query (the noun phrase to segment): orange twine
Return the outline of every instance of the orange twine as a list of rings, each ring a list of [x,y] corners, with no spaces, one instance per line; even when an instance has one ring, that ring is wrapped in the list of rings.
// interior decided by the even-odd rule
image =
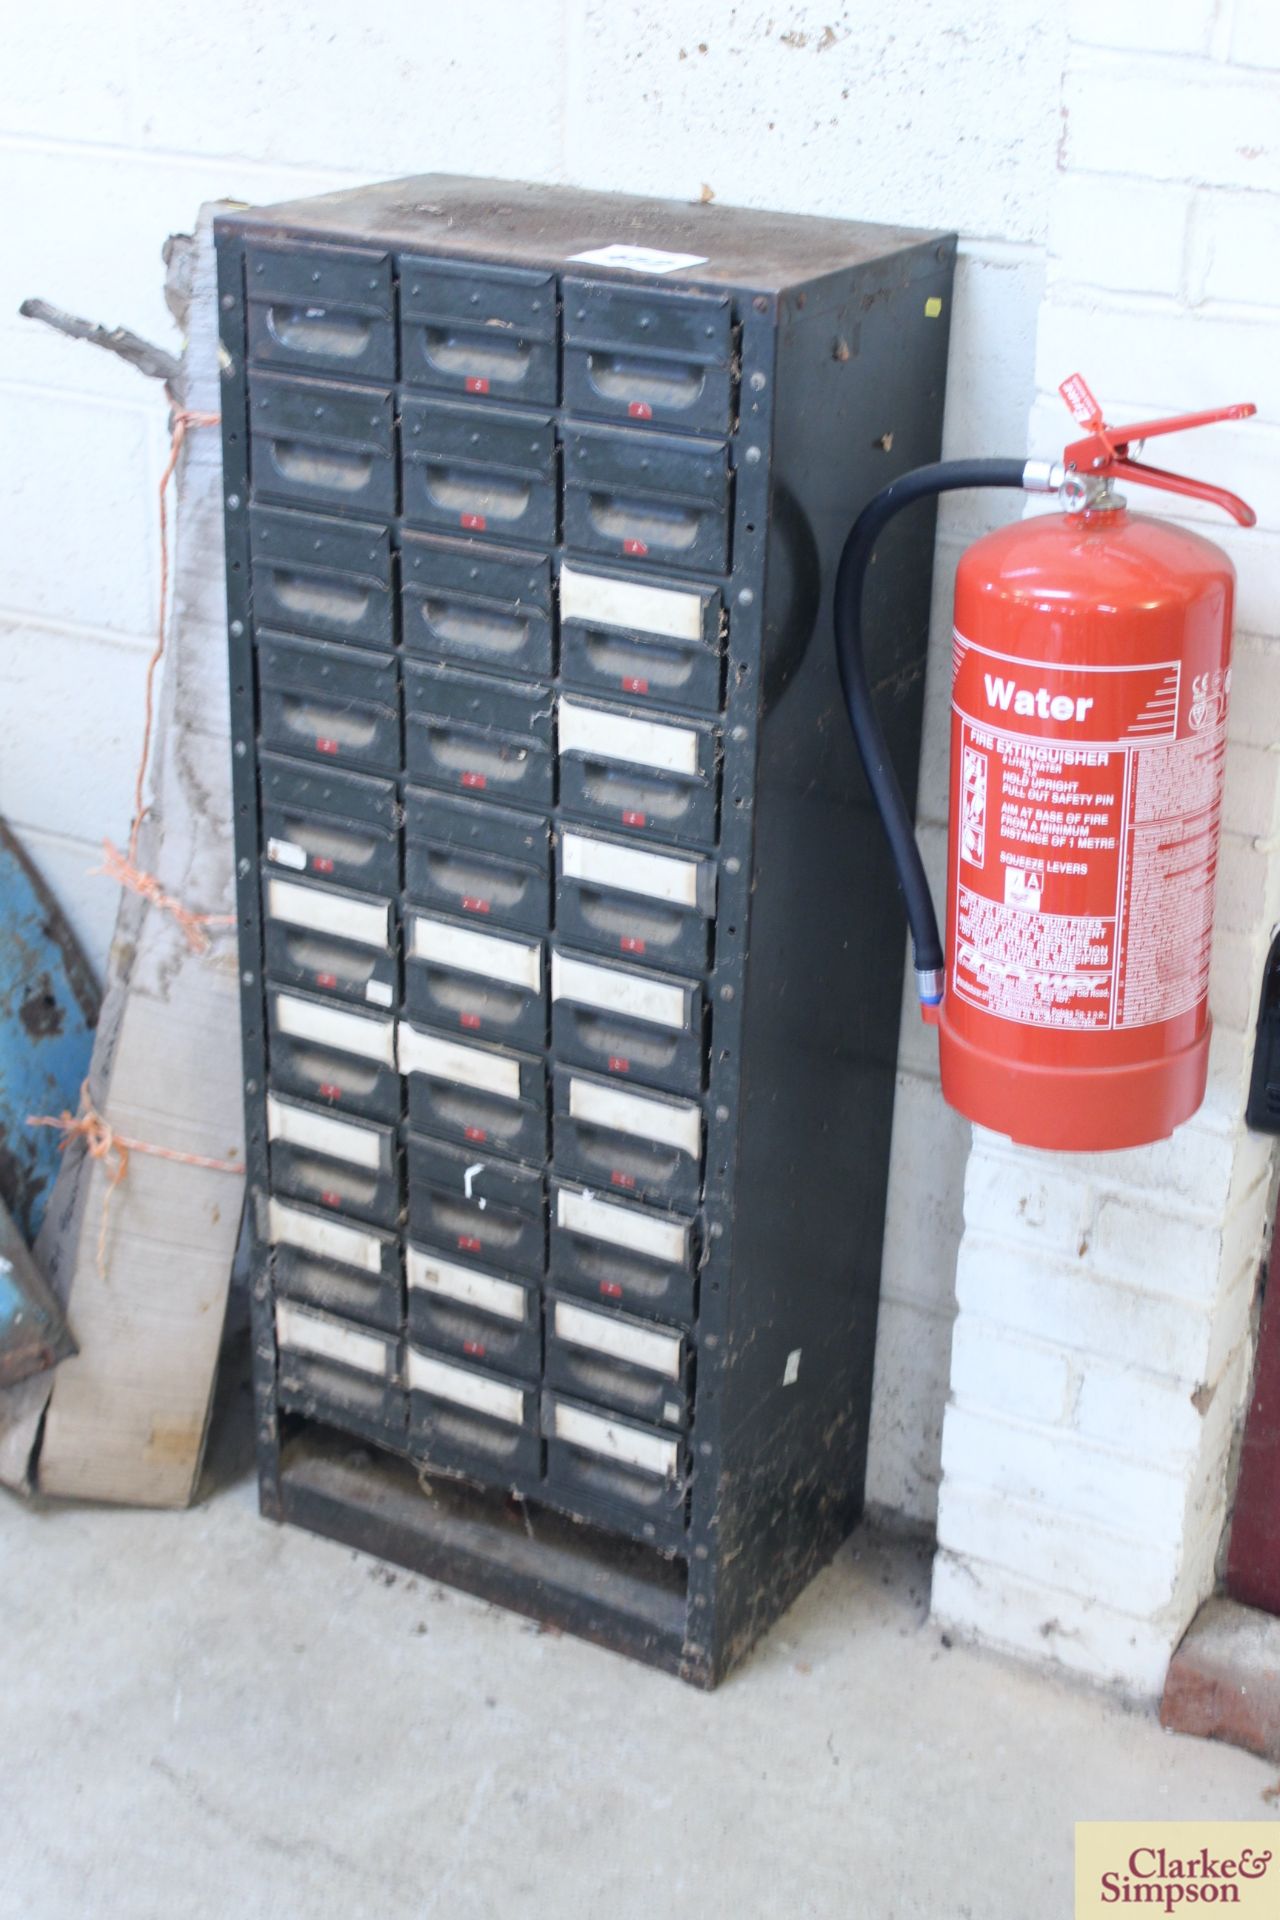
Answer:
[[[92,871],[105,874],[174,918],[192,950],[200,955],[209,949],[208,926],[234,925],[234,915],[197,914],[164,890],[158,878],[137,866],[138,842],[145,814],[143,792],[153,733],[155,675],[165,652],[169,572],[167,492],[189,428],[218,425],[220,414],[186,410],[175,413],[168,460],[159,485],[160,548],[160,595],[156,643],[148,663],[145,687],[145,713],[142,749],[135,784],[134,807],[127,853],[121,853],[110,840],[104,840],[103,866]],[[97,1246],[98,1276],[105,1281],[110,1208],[115,1191],[127,1175],[130,1153],[138,1153],[180,1164],[225,1173],[245,1173],[242,1163],[181,1152],[117,1133],[92,1104],[87,1078],[81,1085],[78,1114],[65,1110],[58,1116],[27,1116],[26,1125],[61,1130],[60,1152],[74,1139],[82,1140],[89,1159],[112,1163],[108,1168]]]
[[[204,927],[234,925],[234,915],[196,914],[163,889],[157,878],[137,865],[139,837],[147,809],[142,795],[150,756],[154,714],[154,680],[165,650],[169,575],[167,489],[174,475],[188,429],[218,425],[221,417],[218,413],[183,410],[174,414],[169,456],[159,484],[160,582],[157,640],[147,666],[143,742],[135,783],[134,806],[127,854],[123,854],[105,839],[103,865],[92,872],[104,874],[175,918],[193,952],[206,952],[210,943]]]
[[[244,1166],[237,1161],[215,1159],[160,1146],[117,1133],[93,1106],[87,1078],[81,1085],[79,1111],[75,1116],[65,1109],[59,1116],[27,1116],[26,1125],[34,1127],[56,1128],[64,1134],[58,1150],[64,1151],[74,1138],[83,1140],[88,1158],[105,1162],[114,1156],[114,1165],[105,1172],[107,1182],[99,1228],[97,1255],[99,1278],[106,1279],[106,1253],[110,1207],[115,1190],[127,1175],[130,1154],[134,1152],[180,1164],[226,1173],[244,1174]]]

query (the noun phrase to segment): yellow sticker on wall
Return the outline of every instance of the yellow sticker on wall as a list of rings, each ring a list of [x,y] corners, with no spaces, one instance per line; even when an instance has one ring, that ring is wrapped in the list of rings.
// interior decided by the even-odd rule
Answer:
[[[1206,1909],[1225,1910],[1246,1920],[1280,1920],[1280,1864],[1276,1863],[1280,1826],[1275,1821],[1126,1822],[1078,1822],[1075,1829],[1075,1920],[1092,1920],[1135,1912],[1199,1916]]]
[[[939,317],[942,313],[943,303],[941,297],[931,296],[926,299],[924,311],[926,317],[933,318]]]

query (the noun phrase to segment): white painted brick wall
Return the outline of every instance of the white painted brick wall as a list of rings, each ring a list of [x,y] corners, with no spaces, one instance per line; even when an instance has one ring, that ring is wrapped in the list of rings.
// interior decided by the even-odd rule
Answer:
[[[1130,491],[1135,508],[1172,513],[1227,548],[1238,566],[1238,630],[1211,999],[1216,1025],[1205,1109],[1170,1141],[1133,1153],[1065,1157],[1026,1153],[979,1129],[967,1170],[950,1404],[945,1420],[934,1613],[960,1631],[1150,1693],[1162,1683],[1169,1653],[1212,1581],[1229,1492],[1229,1457],[1248,1382],[1250,1316],[1272,1191],[1271,1144],[1240,1127],[1262,959],[1280,904],[1280,458],[1280,271],[1276,269],[1278,89],[1274,8],[1182,0],[1161,8],[1091,2],[1071,13],[1060,163],[1050,211],[1046,296],[1039,317],[1030,450],[1051,456],[1065,437],[1057,381],[1080,367],[1118,422],[1246,398],[1259,403],[1258,421],[1162,441],[1155,460],[1232,486],[1258,509],[1259,529],[1245,534],[1208,509]]]

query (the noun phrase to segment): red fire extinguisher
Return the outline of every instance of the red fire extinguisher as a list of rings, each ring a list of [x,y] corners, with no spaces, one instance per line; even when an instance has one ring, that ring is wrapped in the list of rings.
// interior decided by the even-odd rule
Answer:
[[[1085,435],[1066,448],[1061,464],[996,459],[943,463],[904,474],[867,506],[848,537],[835,587],[836,640],[846,705],[905,893],[923,1018],[938,1026],[943,1097],[966,1116],[1027,1146],[1071,1150],[1117,1149],[1162,1139],[1197,1110],[1205,1093],[1210,1028],[1207,997],[1229,686],[1234,567],[1211,541],[1151,517],[1131,515],[1113,485],[1118,477],[1215,503],[1247,527],[1256,515],[1227,491],[1137,462],[1129,447],[1156,436],[1255,413],[1249,403],[1112,430],[1078,374],[1060,389]],[[871,697],[861,651],[861,588],[876,536],[899,509],[927,495],[973,486],[1058,492],[1064,513],[1021,520],[978,540],[960,559],[955,588],[946,956],[919,851]]]

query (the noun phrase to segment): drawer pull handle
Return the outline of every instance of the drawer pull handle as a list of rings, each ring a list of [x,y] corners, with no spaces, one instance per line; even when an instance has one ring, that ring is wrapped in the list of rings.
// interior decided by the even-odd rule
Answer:
[[[277,569],[274,573],[275,596],[281,606],[298,616],[317,617],[351,625],[362,619],[370,607],[370,593],[358,587],[333,584],[323,585]]]
[[[488,519],[513,523],[524,517],[530,503],[531,487],[525,483],[489,476],[482,481],[468,478],[442,466],[427,466],[425,473],[425,489],[432,504],[442,512],[455,515],[483,528]]]
[[[593,526],[602,537],[625,546],[631,553],[643,553],[654,547],[672,552],[688,552],[697,540],[702,514],[692,507],[666,506],[651,500],[640,502],[626,500],[617,495],[592,493],[589,497],[589,510]]]
[[[450,377],[490,378],[512,383],[522,380],[528,371],[531,355],[529,345],[517,338],[503,338],[497,333],[458,332],[427,326],[421,336],[425,360],[437,371]]]
[[[302,848],[318,871],[331,872],[337,861],[347,866],[366,866],[373,857],[376,843],[370,838],[335,827],[320,827],[302,817],[285,815],[286,838]]]
[[[338,746],[353,751],[367,748],[373,744],[376,734],[376,722],[359,718],[349,710],[323,707],[292,697],[286,697],[284,704],[285,723],[291,733],[316,741],[323,740],[326,744],[323,750],[333,752]]]
[[[321,451],[301,443],[284,440],[270,440],[267,445],[271,461],[281,478],[299,485],[317,487],[354,494],[367,489],[375,464],[369,455],[331,450]]]
[[[632,403],[675,410],[686,409],[696,404],[705,387],[705,372],[697,366],[667,365],[620,355],[589,352],[587,356],[588,377],[593,390],[612,404],[625,406],[631,411]],[[632,417],[652,417],[634,411]]]
[[[499,869],[479,869],[443,852],[427,849],[427,864],[434,887],[451,897],[463,897],[472,904],[473,912],[483,901],[483,911],[489,911],[495,903],[502,908],[514,907],[523,897],[527,888],[527,882],[513,875],[509,869],[506,875]]]
[[[322,308],[305,308],[272,304],[267,309],[267,329],[277,343],[288,350],[350,360],[359,359],[367,350],[372,337],[372,322],[363,316]]]
[[[457,773],[462,786],[482,788],[489,778],[507,784],[516,783],[523,779],[529,753],[527,748],[508,746],[486,746],[475,740],[456,737],[445,728],[428,726],[428,740],[432,758],[442,769]]]
[[[529,621],[498,615],[486,615],[448,602],[428,599],[419,604],[424,623],[431,634],[473,649],[507,657],[516,655],[526,644],[529,634]]]

